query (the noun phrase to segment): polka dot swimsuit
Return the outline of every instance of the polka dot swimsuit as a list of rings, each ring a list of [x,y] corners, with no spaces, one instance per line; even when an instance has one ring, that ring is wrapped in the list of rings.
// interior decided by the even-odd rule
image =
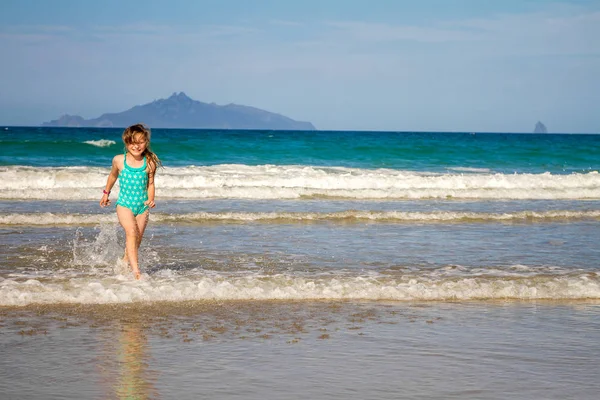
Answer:
[[[119,175],[119,183],[120,187],[119,196],[116,204],[127,208],[132,211],[134,216],[141,214],[148,210],[148,206],[143,203],[148,200],[147,186],[148,188],[148,174],[146,171],[146,159],[144,156],[144,165],[138,168],[134,168],[128,165],[126,161],[126,153],[124,159],[124,166]]]

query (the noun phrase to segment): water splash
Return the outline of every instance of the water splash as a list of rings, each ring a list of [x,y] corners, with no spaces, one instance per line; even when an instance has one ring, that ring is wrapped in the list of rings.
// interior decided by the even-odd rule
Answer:
[[[76,231],[72,249],[73,257],[72,264],[75,266],[86,266],[91,267],[114,266],[123,255],[123,245],[119,244],[118,231],[118,226],[114,224],[102,224],[95,228],[97,235],[91,238],[85,237],[80,228]]]

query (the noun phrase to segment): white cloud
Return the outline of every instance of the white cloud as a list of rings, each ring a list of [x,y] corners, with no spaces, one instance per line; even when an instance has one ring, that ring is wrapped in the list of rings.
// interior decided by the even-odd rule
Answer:
[[[433,27],[410,26],[404,25],[393,25],[377,23],[372,23],[352,21],[335,21],[324,23],[328,26],[338,31],[333,33],[338,33],[348,40],[358,40],[368,42],[387,42],[407,40],[407,41],[426,42],[442,42],[472,40],[476,38],[472,32],[457,30],[459,29],[448,29]]]
[[[305,26],[304,24],[296,21],[286,20],[275,19],[269,21],[270,24],[279,26],[288,27],[300,27]]]

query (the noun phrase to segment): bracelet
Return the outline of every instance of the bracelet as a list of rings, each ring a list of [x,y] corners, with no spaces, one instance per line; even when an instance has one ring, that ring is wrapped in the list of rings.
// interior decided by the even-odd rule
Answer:
[[[109,191],[103,190],[103,194],[110,195],[111,192]]]

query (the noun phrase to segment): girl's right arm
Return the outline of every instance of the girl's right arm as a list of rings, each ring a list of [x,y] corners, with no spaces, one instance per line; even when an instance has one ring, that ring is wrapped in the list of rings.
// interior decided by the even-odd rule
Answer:
[[[103,191],[103,195],[100,202],[100,206],[103,207],[110,205],[109,195],[111,190],[118,178],[119,173],[118,160],[118,156],[114,156],[112,163],[112,167],[109,175],[107,181],[105,188]]]

